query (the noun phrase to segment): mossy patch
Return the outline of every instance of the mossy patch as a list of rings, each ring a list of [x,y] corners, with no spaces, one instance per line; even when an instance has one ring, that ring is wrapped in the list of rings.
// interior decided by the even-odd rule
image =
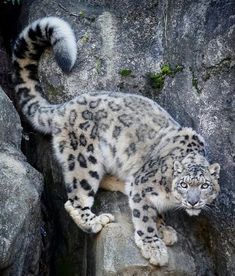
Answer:
[[[146,75],[148,83],[153,89],[157,89],[161,90],[164,86],[165,80],[167,76],[174,77],[176,73],[177,73],[182,71],[184,67],[181,65],[176,65],[174,69],[168,64],[165,64],[161,67],[160,72],[151,72]]]
[[[87,13],[83,10],[81,10],[78,15],[82,21],[82,19],[84,19],[91,22],[95,22],[96,18],[96,17],[97,16],[93,15],[85,14]],[[74,15],[76,15],[75,13]]]
[[[174,70],[174,74],[179,73],[177,72],[182,72],[184,68],[183,65],[176,65],[175,69]]]
[[[164,85],[165,80],[165,76],[160,73],[149,73],[147,76],[149,85],[153,88],[156,89],[162,89]]]
[[[85,12],[83,10],[79,12],[79,16],[81,17],[85,17]]]
[[[173,74],[173,70],[171,68],[169,64],[166,64],[162,66],[161,69],[160,73],[164,76],[168,75],[168,76]]]
[[[124,68],[125,69],[121,69],[119,72],[119,74],[123,77],[127,77],[131,75],[132,74],[132,70]]]

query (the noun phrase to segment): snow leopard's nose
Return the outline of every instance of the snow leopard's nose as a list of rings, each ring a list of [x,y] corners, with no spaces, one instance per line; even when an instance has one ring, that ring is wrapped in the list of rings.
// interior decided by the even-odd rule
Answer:
[[[191,206],[195,206],[198,202],[199,200],[194,198],[190,198],[189,200],[188,198],[188,202]]]
[[[187,195],[187,202],[192,206],[194,206],[199,202],[200,198],[200,191],[199,193],[196,189],[192,188],[193,189],[189,189]]]

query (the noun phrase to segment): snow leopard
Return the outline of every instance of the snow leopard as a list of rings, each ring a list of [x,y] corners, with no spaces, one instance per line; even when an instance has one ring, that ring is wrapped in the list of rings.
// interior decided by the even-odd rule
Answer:
[[[177,240],[177,233],[172,227],[165,224],[163,216],[165,211],[174,208],[183,208],[190,216],[197,215],[216,198],[220,190],[219,181],[220,164],[216,163],[210,165],[205,155],[205,143],[203,137],[190,128],[183,127],[178,123],[160,106],[154,101],[146,97],[130,93],[126,93],[102,91],[81,94],[67,102],[60,104],[51,104],[44,97],[38,74],[38,63],[43,52],[46,48],[51,47],[58,65],[66,73],[70,72],[76,62],[77,48],[75,36],[69,24],[60,18],[54,17],[45,17],[34,22],[25,28],[19,35],[14,45],[13,54],[15,97],[22,114],[31,124],[35,129],[42,133],[51,135],[53,148],[56,158],[63,171],[64,181],[68,197],[65,208],[78,227],[89,233],[97,233],[109,223],[114,223],[114,215],[107,213],[96,215],[92,210],[94,199],[102,179],[107,174],[113,175],[125,183],[125,190],[131,211],[134,228],[134,238],[143,255],[152,265],[165,266],[168,262],[167,246],[174,244]]]

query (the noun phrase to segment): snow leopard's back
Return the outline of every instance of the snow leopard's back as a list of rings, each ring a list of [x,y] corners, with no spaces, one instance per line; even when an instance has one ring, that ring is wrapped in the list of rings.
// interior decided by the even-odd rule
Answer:
[[[121,177],[132,168],[132,171],[144,161],[146,156],[151,153],[153,147],[156,147],[166,136],[180,128],[179,124],[175,122],[167,112],[154,102],[144,97],[132,94],[115,93],[105,92],[84,94],[60,106],[55,110],[53,120],[53,126],[54,146],[58,155],[64,158],[60,155],[70,151],[75,151],[82,145],[88,147],[89,143],[96,147],[100,148],[104,161],[107,172],[117,174]]]

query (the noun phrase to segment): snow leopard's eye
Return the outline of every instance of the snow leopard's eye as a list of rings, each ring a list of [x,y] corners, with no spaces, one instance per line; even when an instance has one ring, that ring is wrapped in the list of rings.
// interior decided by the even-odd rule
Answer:
[[[181,182],[180,185],[180,186],[185,189],[189,186],[184,182]]]
[[[209,186],[209,184],[205,183],[201,185],[201,189],[207,189]]]

